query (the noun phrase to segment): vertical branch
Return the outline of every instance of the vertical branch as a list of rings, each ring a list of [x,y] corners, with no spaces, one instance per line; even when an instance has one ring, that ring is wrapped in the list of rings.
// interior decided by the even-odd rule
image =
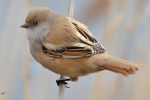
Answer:
[[[64,100],[64,96],[65,86],[64,84],[60,84],[59,87],[58,100]],[[65,76],[61,75],[60,78],[61,79],[65,79]]]
[[[70,0],[68,11],[68,16],[72,18],[73,18],[74,8],[74,4],[75,0]]]
[[[26,48],[27,50],[25,51],[23,57],[24,55],[23,59],[24,58],[23,62],[24,60],[23,64],[24,62],[23,73],[24,78],[22,79],[24,79],[23,82],[23,93],[24,91],[23,96],[23,100],[30,100],[30,91],[29,82],[30,76],[30,72],[29,65],[30,67],[29,62],[26,58],[30,58],[29,57],[30,52],[29,54],[28,48]],[[26,15],[32,7],[32,0],[25,0],[25,9]],[[26,44],[26,47],[28,47],[28,44]]]
[[[60,85],[59,86],[59,91],[58,96],[58,100],[64,100],[64,96],[65,86],[66,85],[62,84]],[[74,6],[74,4],[75,0],[70,0],[68,11],[68,16],[72,18],[73,18]],[[60,79],[64,79],[66,77],[62,75],[61,74]]]

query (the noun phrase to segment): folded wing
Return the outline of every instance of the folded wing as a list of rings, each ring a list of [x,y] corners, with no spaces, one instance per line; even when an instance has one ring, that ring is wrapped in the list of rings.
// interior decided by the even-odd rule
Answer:
[[[43,51],[50,56],[55,57],[72,58],[85,57],[95,55],[93,54],[103,53],[105,52],[104,48],[92,35],[84,25],[72,19],[68,18],[67,18],[66,22],[62,23],[59,23],[59,26],[57,26],[57,30],[54,30],[43,43]],[[61,31],[57,31],[58,29],[59,27]],[[53,41],[54,38],[58,40]],[[67,23],[69,24],[66,24]],[[54,34],[56,35],[53,35]],[[56,41],[58,42],[55,42]]]

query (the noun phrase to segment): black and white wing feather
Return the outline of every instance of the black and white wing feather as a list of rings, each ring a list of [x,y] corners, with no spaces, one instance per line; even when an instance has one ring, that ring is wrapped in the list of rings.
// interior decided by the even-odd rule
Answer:
[[[104,53],[105,51],[104,47],[96,40],[84,25],[70,18],[68,18],[70,26],[72,27],[68,29],[74,28],[72,29],[75,29],[76,30],[72,32],[71,29],[70,31],[65,29],[63,33],[62,32],[62,36],[64,36],[65,37],[60,37],[61,42],[60,42],[59,46],[56,46],[54,42],[53,44],[51,40],[49,36],[49,40],[47,43],[43,43],[43,51],[47,54],[52,57],[67,58],[73,58],[86,57],[101,53]],[[70,38],[77,40],[73,42],[71,40],[69,41],[69,40],[68,36],[69,34],[70,36]],[[67,43],[69,44],[67,46],[63,46],[64,44],[62,43],[66,42],[66,41],[70,43],[71,44]],[[62,22],[62,26],[65,26],[67,25],[64,25]],[[59,30],[66,28],[64,27]],[[66,37],[68,38],[68,41],[66,39]],[[53,33],[57,34],[58,32],[57,33],[53,32]],[[59,26],[58,26],[59,28],[61,27]],[[69,33],[70,32],[71,32],[73,33]],[[60,32],[59,34],[61,34]],[[73,35],[70,35],[70,34],[71,34]],[[56,39],[55,41],[57,41]],[[52,38],[52,35],[51,36]],[[58,37],[59,39],[59,36]]]

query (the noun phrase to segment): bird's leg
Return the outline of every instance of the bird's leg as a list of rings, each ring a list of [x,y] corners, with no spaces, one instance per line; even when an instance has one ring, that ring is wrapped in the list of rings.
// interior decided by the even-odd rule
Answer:
[[[62,84],[66,85],[69,84],[65,81],[70,81],[70,78],[64,79],[60,79],[60,78],[56,80],[56,82],[58,86]],[[71,88],[66,86],[65,86],[67,88]]]

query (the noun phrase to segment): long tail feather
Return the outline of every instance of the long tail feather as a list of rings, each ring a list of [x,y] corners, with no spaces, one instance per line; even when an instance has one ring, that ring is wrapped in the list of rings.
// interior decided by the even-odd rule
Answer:
[[[105,63],[103,67],[105,69],[112,71],[116,73],[119,73],[125,76],[127,76],[131,74],[134,74],[136,70],[137,72],[139,65],[136,64],[128,61],[126,61],[122,59],[118,58],[108,55],[107,56],[106,60],[105,58]]]

